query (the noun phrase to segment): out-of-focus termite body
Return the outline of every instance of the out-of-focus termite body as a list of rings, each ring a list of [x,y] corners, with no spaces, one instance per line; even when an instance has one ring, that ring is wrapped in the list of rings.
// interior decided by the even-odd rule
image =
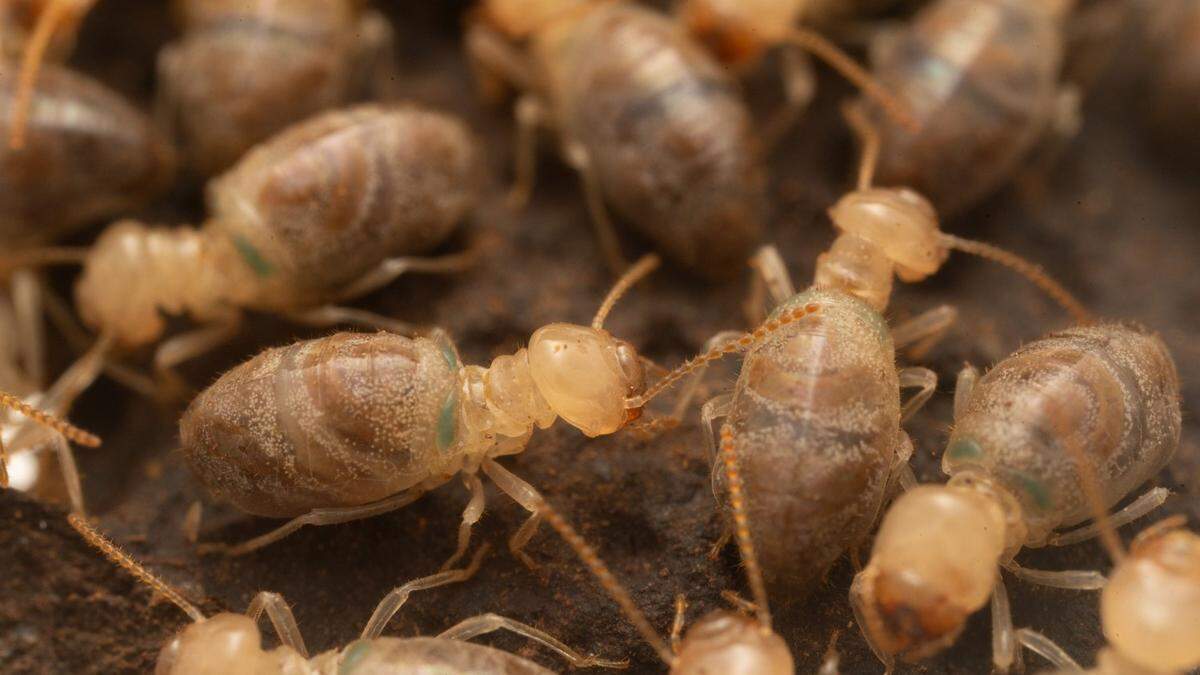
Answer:
[[[242,308],[279,313],[307,323],[329,324],[349,321],[389,327],[400,324],[369,313],[329,304],[374,290],[407,271],[448,272],[463,269],[473,257],[470,253],[437,258],[413,258],[441,242],[475,205],[480,184],[480,162],[473,137],[459,121],[447,115],[414,107],[366,105],[323,114],[293,127],[255,149],[227,173],[211,182],[208,194],[210,217],[202,227],[152,228],[129,220],[112,225],[84,255],[84,270],[76,288],[78,310],[85,322],[118,347],[132,348],[158,341],[164,329],[163,314],[186,314],[208,326],[164,341],[155,353],[155,366],[165,374],[179,363],[213,348],[235,333]]]
[[[541,124],[554,128],[564,159],[580,173],[587,203],[605,257],[614,269],[624,268],[619,244],[606,208],[608,203],[672,260],[701,275],[716,278],[734,273],[758,241],[765,216],[765,170],[746,106],[729,75],[670,18],[631,2],[591,2],[583,0],[484,0],[467,35],[467,48],[480,73],[515,86],[523,93],[516,106],[517,127],[515,204],[526,201],[534,179],[536,131]]]
[[[954,308],[940,306],[890,330],[883,315],[891,295],[893,274],[913,283],[936,272],[953,248],[995,259],[1026,275],[1081,319],[1087,314],[1073,297],[1033,265],[1001,249],[941,233],[932,207],[912,190],[871,187],[871,175],[879,140],[861,117],[850,110],[849,119],[865,141],[858,188],[844,196],[828,213],[841,233],[829,250],[818,258],[814,287],[797,294],[779,254],[771,246],[760,251],[753,261],[777,305],[769,320],[811,303],[822,308],[776,332],[747,353],[734,390],[704,404],[702,419],[714,452],[720,444],[712,434],[714,422],[723,418],[719,439],[738,443],[743,462],[749,510],[768,583],[791,602],[801,600],[840,555],[863,539],[874,524],[889,484],[898,479],[912,480],[905,463],[913,448],[901,424],[933,394],[937,379],[933,372],[919,367],[897,369],[896,350],[934,340],[955,320]],[[664,385],[692,370],[698,371],[689,389],[695,390],[703,364],[687,364],[662,380]],[[918,393],[901,406],[900,388],[918,388]],[[719,465],[714,465],[714,492],[723,495]],[[727,337],[719,334],[709,344],[721,345]]]
[[[1086,672],[1098,675],[1181,675],[1200,667],[1200,536],[1184,528],[1185,519],[1180,515],[1163,520],[1140,532],[1134,540],[1127,555],[1118,547],[1113,549],[1115,568],[1101,594],[1101,617],[1103,632],[1109,643],[1098,655],[1096,667]],[[1015,636],[1023,645],[1045,657],[1063,673],[1078,673],[1083,671],[1067,653],[1043,635],[1030,629],[1018,629]]]
[[[183,25],[183,38],[162,50],[159,63],[160,112],[178,136],[191,166],[202,175],[216,175],[240,159],[246,151],[291,125],[326,110],[343,106],[364,97],[374,70],[391,58],[392,32],[386,20],[376,12],[364,9],[360,0],[275,0],[271,2],[246,2],[242,0],[177,0],[176,6]]]
[[[968,616],[992,599],[994,664],[1005,672],[1015,661],[1014,637],[1001,565],[1023,579],[1064,588],[1098,588],[1104,579],[1094,572],[1046,572],[1022,568],[1012,560],[1022,547],[1078,542],[1101,531],[1093,525],[1060,535],[1053,530],[1074,525],[1089,517],[1089,497],[1107,509],[1157,473],[1175,454],[1180,432],[1179,380],[1171,357],[1160,338],[1137,327],[1109,324],[1067,330],[1032,342],[999,363],[982,378],[969,366],[960,374],[955,397],[955,422],[943,459],[943,470],[952,477],[947,485],[923,485],[909,490],[894,502],[883,519],[868,566],[855,577],[850,596],[861,628],[879,657],[889,664],[894,656],[913,661],[938,652],[956,639]],[[1112,517],[1126,523],[1162,503],[1167,490],[1155,488]],[[1095,467],[1096,489],[1080,477],[1082,463]]]
[[[1002,186],[1054,123],[1069,126],[1074,95],[1058,83],[1063,49],[1063,26],[1074,0],[936,0],[920,10],[909,25],[894,31],[882,31],[872,45],[873,76],[885,90],[894,93],[916,118],[918,130],[907,129],[884,116],[876,116],[884,139],[878,174],[882,183],[909,186],[928,197],[944,217],[954,216]]]
[[[809,0],[681,0],[677,13],[691,35],[708,48],[723,62],[738,70],[747,71],[759,64],[768,48],[783,47],[782,67],[786,102],[764,129],[763,137],[768,146],[772,146],[810,102],[815,92],[815,76],[805,52],[810,52],[825,61],[858,87],[892,117],[896,124],[913,132],[917,132],[917,123],[908,109],[849,56],[822,35],[799,23],[828,22],[837,14],[866,11],[851,2],[813,2]]]
[[[1151,128],[1173,147],[1183,142],[1191,151],[1200,151],[1200,144],[1191,132],[1196,120],[1196,112],[1200,107],[1200,4],[1191,0],[1160,0],[1143,5],[1147,11],[1147,22],[1144,51],[1149,61],[1142,75],[1145,79],[1148,96],[1144,104]]]
[[[396,638],[379,636],[388,621],[401,607],[412,593],[466,580],[476,571],[486,547],[480,549],[468,569],[446,571],[411,581],[393,590],[381,603],[359,639],[342,648],[310,657],[292,612],[280,594],[260,591],[252,600],[245,614],[223,612],[208,618],[184,596],[116,546],[77,514],[71,514],[68,521],[85,539],[109,559],[185,612],[194,621],[161,649],[155,671],[156,675],[375,675],[394,673],[435,673],[447,675],[554,675],[552,671],[517,655],[464,640],[498,630],[507,630],[532,640],[566,658],[573,667],[623,668],[628,664],[584,655],[539,629],[496,614],[483,614],[466,619],[435,637]],[[270,651],[263,648],[257,622],[265,611],[282,644]]]

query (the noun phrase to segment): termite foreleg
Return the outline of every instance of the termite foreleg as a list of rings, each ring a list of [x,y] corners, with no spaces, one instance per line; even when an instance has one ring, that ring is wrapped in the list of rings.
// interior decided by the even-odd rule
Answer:
[[[530,569],[535,570],[538,566],[523,549],[534,535],[542,519],[542,515],[539,505],[545,500],[533,486],[510,472],[491,458],[486,458],[481,465],[481,470],[506,494],[531,513],[529,517],[509,540],[509,550]]]

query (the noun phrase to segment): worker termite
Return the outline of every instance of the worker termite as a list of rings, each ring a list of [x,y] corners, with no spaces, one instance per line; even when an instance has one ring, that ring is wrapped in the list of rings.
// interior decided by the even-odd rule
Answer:
[[[896,350],[935,339],[955,318],[953,307],[938,307],[890,330],[883,316],[891,295],[893,275],[915,282],[937,272],[952,248],[989,257],[1027,276],[1081,319],[1087,314],[1069,293],[1033,265],[1002,249],[940,233],[934,209],[912,190],[876,188],[870,184],[879,139],[861,117],[851,110],[848,117],[865,141],[859,185],[828,211],[840,234],[829,250],[818,258],[814,286],[797,295],[779,253],[767,246],[752,260],[777,305],[768,323],[800,306],[822,307],[747,351],[734,391],[713,398],[703,406],[702,421],[714,453],[722,442],[736,442],[741,449],[751,517],[767,581],[790,601],[802,600],[839,556],[868,535],[891,483],[905,476],[912,445],[901,426],[933,393],[938,378],[931,370],[917,367],[896,369]],[[704,366],[696,361],[674,371],[649,390],[646,396],[692,371],[694,379],[687,391],[694,391]],[[714,492],[723,495],[719,465],[713,464]],[[915,388],[919,391],[901,406],[900,389]],[[711,341],[719,351],[727,336],[719,335]],[[723,418],[718,439],[712,433],[714,422]]]
[[[3,408],[6,418],[9,411],[17,413],[54,433],[51,441],[57,453],[73,510],[81,513],[83,509],[83,501],[78,474],[72,454],[67,443],[71,441],[90,447],[98,447],[101,441],[97,436],[77,427],[54,415],[31,405],[11,394],[0,390],[0,408]],[[11,485],[8,467],[8,452],[14,440],[6,428],[4,435],[0,435],[0,488],[7,488]]]
[[[211,673],[238,675],[343,675],[377,673],[436,673],[448,675],[553,675],[553,671],[508,652],[464,641],[502,628],[532,640],[567,659],[575,667],[624,668],[628,662],[608,660],[581,654],[538,628],[495,614],[484,614],[466,619],[435,637],[392,638],[379,636],[386,623],[406,601],[411,593],[465,580],[474,573],[486,548],[481,548],[467,569],[447,571],[408,582],[389,593],[376,610],[361,638],[342,648],[310,657],[290,608],[279,594],[261,591],[252,600],[245,614],[224,612],[208,618],[184,596],[112,543],[78,514],[67,516],[72,527],[110,560],[181,609],[193,621],[161,649],[155,671],[158,675],[203,675]],[[282,644],[270,651],[263,648],[257,621],[265,611]]]
[[[707,53],[689,39],[670,18],[632,3],[573,0],[485,0],[466,37],[469,56],[481,72],[515,86],[523,93],[516,106],[517,129],[514,203],[525,203],[534,181],[536,130],[541,124],[554,128],[565,161],[579,172],[590,215],[606,259],[616,271],[625,267],[606,203],[652,241],[665,255],[696,273],[712,277],[726,276],[738,269],[760,237],[765,213],[764,169],[749,115],[733,81]]]
[[[683,0],[678,7],[680,18],[692,35],[711,50],[721,61],[743,71],[758,65],[767,49],[774,47],[784,48],[782,64],[786,103],[769,122],[762,133],[767,145],[772,146],[813,98],[816,78],[804,53],[812,53],[837,70],[884,110],[897,125],[915,134],[918,130],[917,122],[904,103],[891,94],[848,55],[816,31],[801,25],[799,21],[827,20],[839,12],[865,11],[860,7],[851,7],[852,3],[814,3],[810,0]]]
[[[890,664],[894,656],[914,661],[938,652],[956,639],[967,617],[992,599],[994,664],[1001,672],[1013,665],[1015,653],[1011,618],[1000,566],[1023,579],[1063,588],[1099,588],[1104,579],[1093,572],[1050,572],[1021,568],[1013,559],[1022,547],[1074,543],[1102,531],[1094,525],[1057,535],[1053,530],[1074,525],[1089,517],[1088,484],[1080,479],[1080,463],[1093,464],[1099,479],[1094,499],[1107,509],[1157,473],[1173,456],[1179,441],[1181,418],[1178,376],[1170,354],[1160,338],[1138,327],[1110,324],[1066,330],[1032,342],[1000,362],[980,379],[971,366],[960,372],[954,403],[955,422],[943,459],[943,470],[951,477],[948,484],[917,486],[896,499],[882,520],[868,566],[855,577],[850,595],[861,629],[880,658]],[[1162,503],[1167,490],[1153,489],[1113,516],[1115,522],[1128,522]]]
[[[1058,84],[1063,48],[1063,24],[1074,0],[936,0],[920,10],[909,25],[896,31],[881,31],[872,46],[873,75],[880,85],[899,97],[917,119],[919,131],[904,128],[884,116],[877,116],[884,139],[879,168],[881,182],[909,186],[927,196],[945,217],[955,215],[1002,186],[1054,121],[1069,132],[1074,94]]]
[[[703,617],[680,639],[685,621],[686,603],[682,594],[676,598],[676,611],[669,642],[663,640],[623,586],[612,573],[590,544],[544,499],[538,497],[538,508],[548,522],[573,549],[643,637],[668,667],[672,675],[791,675],[795,672],[793,656],[781,636],[774,632],[765,587],[758,564],[743,498],[737,450],[731,441],[722,445],[722,465],[730,488],[731,504],[737,525],[737,538],[749,582],[755,597],[753,618],[727,611],[714,611]],[[836,656],[831,666],[836,670]]]
[[[1101,616],[1103,632],[1109,643],[1099,654],[1096,667],[1086,672],[1098,675],[1126,675],[1131,673],[1182,674],[1200,666],[1200,536],[1182,527],[1186,521],[1181,515],[1162,520],[1140,532],[1134,540],[1127,556],[1118,545],[1109,552],[1114,556],[1115,568],[1101,594]],[[1077,673],[1083,670],[1064,650],[1043,635],[1031,629],[1019,629],[1014,633],[1022,645],[1043,656],[1064,672]]]
[[[291,125],[316,114],[361,99],[368,90],[373,70],[391,58],[392,30],[386,20],[376,12],[364,9],[361,0],[278,0],[271,2],[246,2],[242,0],[178,0],[177,5],[183,26],[183,38],[162,50],[159,61],[160,113],[177,135],[192,166],[202,175],[216,175],[237,161],[247,150]]]
[[[158,341],[164,330],[163,314],[187,314],[208,326],[164,341],[155,352],[155,365],[164,375],[179,363],[211,349],[236,332],[241,309],[276,312],[306,323],[327,324],[348,321],[388,327],[400,325],[383,317],[330,304],[375,290],[407,271],[449,272],[463,269],[472,259],[471,253],[435,258],[412,257],[440,243],[474,206],[480,184],[480,162],[471,133],[454,117],[412,106],[362,106],[323,114],[293,127],[256,148],[208,188],[209,218],[201,228],[151,228],[128,220],[109,227],[84,256],[84,270],[76,288],[78,310],[85,322],[118,347],[134,347]]]

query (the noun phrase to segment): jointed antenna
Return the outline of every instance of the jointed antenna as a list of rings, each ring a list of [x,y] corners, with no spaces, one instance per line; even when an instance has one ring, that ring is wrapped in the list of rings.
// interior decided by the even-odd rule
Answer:
[[[542,499],[537,506],[537,510],[571,547],[598,580],[604,589],[620,607],[641,635],[668,665],[675,664],[675,656],[655,630],[645,615],[637,606],[629,593],[614,576],[595,551],[555,509]]]
[[[602,328],[604,322],[616,303],[632,286],[640,281],[660,265],[661,260],[657,254],[647,254],[629,267],[615,283],[601,304],[591,324],[591,328],[598,329]]]
[[[861,147],[861,154],[857,180],[857,190],[866,190],[871,187],[876,169],[880,152],[881,140],[877,127],[869,122],[860,106],[848,103],[842,107],[843,115],[859,140]]]
[[[141,565],[98,531],[79,514],[68,514],[68,520],[72,527],[90,544],[96,548],[111,561],[123,568],[132,575],[177,606],[196,622],[205,621],[205,616],[197,607],[184,598],[182,594]]]
[[[13,395],[6,392],[0,391],[0,407],[9,408],[81,445],[89,447],[98,447],[101,443],[101,439],[95,435],[75,426],[68,422],[52,414],[33,407]],[[8,487],[9,481],[6,465],[7,453],[2,442],[0,442],[0,487]]]
[[[765,586],[751,535],[746,511],[742,478],[739,470],[736,446],[732,428],[729,424],[724,424],[720,433],[721,457],[724,468],[734,522],[734,530],[755,603],[755,613],[761,626],[769,630],[771,626],[771,618]]]
[[[96,0],[51,0],[50,5],[43,10],[27,43],[19,69],[16,94],[14,98],[13,115],[9,138],[9,147],[15,151],[24,147],[29,114],[38,73],[53,34],[64,21],[70,18],[79,19]]]

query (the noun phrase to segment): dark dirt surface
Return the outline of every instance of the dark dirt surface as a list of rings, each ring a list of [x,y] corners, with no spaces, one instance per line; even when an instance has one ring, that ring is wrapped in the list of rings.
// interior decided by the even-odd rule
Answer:
[[[1163,332],[1178,361],[1185,384],[1184,447],[1159,482],[1180,490],[1164,511],[1200,516],[1200,414],[1200,277],[1197,273],[1200,159],[1169,159],[1148,142],[1138,120],[1135,66],[1123,60],[1093,88],[1084,110],[1084,127],[1037,190],[1006,190],[944,229],[988,240],[1038,259],[1101,315],[1143,322]],[[106,439],[103,449],[80,451],[89,509],[118,542],[210,611],[241,611],[260,588],[281,592],[289,601],[312,652],[335,648],[355,638],[380,597],[396,584],[434,571],[450,552],[466,492],[456,480],[399,512],[356,523],[303,531],[252,556],[234,559],[197,556],[180,531],[186,508],[203,495],[175,451],[177,411],[165,411],[104,381],[86,395],[73,416]],[[455,38],[460,6],[412,2],[395,10],[402,70],[395,94],[462,113],[483,138],[497,180],[492,195],[446,252],[486,235],[488,256],[476,270],[452,278],[404,278],[363,304],[413,322],[443,326],[454,336],[466,362],[482,363],[518,348],[535,328],[552,321],[587,321],[611,281],[593,241],[575,179],[548,150],[530,209],[517,215],[502,205],[512,129],[506,112],[477,105]],[[688,594],[691,620],[722,604],[720,590],[746,590],[733,549],[713,563],[704,555],[719,533],[701,431],[693,414],[683,427],[647,442],[622,434],[590,441],[560,422],[504,464],[542,490],[599,549],[657,626],[668,628],[675,594]],[[65,524],[62,511],[5,491],[0,501],[0,672],[110,673],[150,671],[158,649],[187,620],[88,549]],[[513,502],[489,488],[489,505],[475,540],[494,546],[478,575],[466,583],[415,595],[389,625],[391,636],[431,635],[477,613],[498,612],[533,624],[586,651],[631,660],[634,673],[664,670],[564,545],[545,527],[528,549],[541,568],[531,573],[503,545],[525,515]],[[937,460],[949,426],[953,377],[964,361],[987,365],[1066,319],[1028,285],[987,263],[957,256],[930,282],[898,289],[890,316],[895,321],[946,301],[960,308],[961,322],[927,360],[942,378],[936,398],[909,426],[917,447],[915,463],[922,480],[940,480]],[[811,278],[814,258],[833,238],[823,211],[847,188],[854,150],[835,105],[849,90],[825,76],[819,102],[772,157],[772,240],[778,244],[799,285]],[[744,280],[710,287],[668,267],[634,290],[611,317],[608,328],[662,363],[678,363],[718,330],[743,327]],[[170,35],[163,8],[133,0],[104,0],[87,25],[75,63],[144,101],[152,80],[153,53]],[[778,616],[802,672],[813,672],[832,632],[839,631],[843,673],[881,672],[852,622],[846,595],[853,568],[842,560],[809,600]],[[1087,664],[1100,646],[1096,594],[1045,589],[1011,581],[1015,622],[1042,630]],[[255,318],[235,344],[187,371],[198,387],[261,348],[320,334],[267,318]],[[990,669],[989,621],[985,610],[973,618],[957,645],[938,657],[900,672],[981,673]],[[202,540],[236,542],[278,524],[206,502]],[[1026,551],[1020,561],[1039,568],[1108,568],[1101,547],[1091,543],[1060,550]],[[161,221],[195,219],[198,191],[192,185],[148,214]],[[519,639],[500,634],[479,639],[563,670],[560,659]],[[773,80],[768,75],[750,86],[756,99],[771,100]],[[630,252],[646,245],[631,236],[623,242]],[[714,378],[712,393],[729,382]],[[56,281],[67,291],[69,273]]]

